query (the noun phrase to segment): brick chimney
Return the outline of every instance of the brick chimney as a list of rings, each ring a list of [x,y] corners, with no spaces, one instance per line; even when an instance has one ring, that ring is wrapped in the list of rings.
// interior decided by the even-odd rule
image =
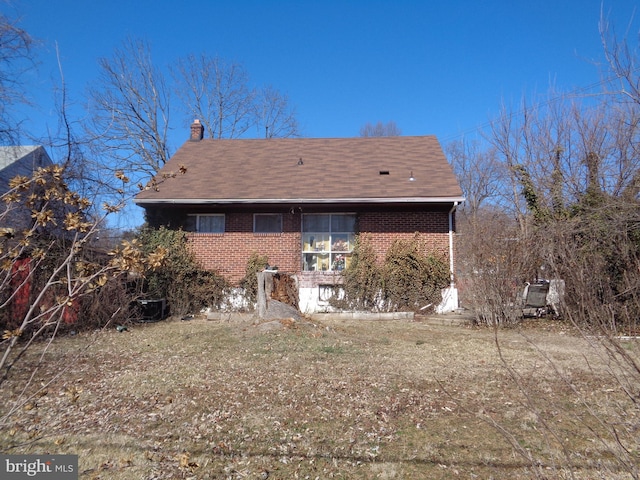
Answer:
[[[195,119],[190,128],[190,141],[199,141],[203,139],[204,132],[204,128],[199,119]]]

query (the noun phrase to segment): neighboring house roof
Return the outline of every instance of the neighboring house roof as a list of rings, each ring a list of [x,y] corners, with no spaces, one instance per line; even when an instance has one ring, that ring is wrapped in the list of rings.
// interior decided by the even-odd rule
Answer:
[[[31,176],[35,170],[41,167],[51,165],[52,161],[42,146],[0,146],[0,194],[8,191],[9,181],[17,175]]]
[[[141,191],[134,201],[144,207],[159,204],[182,204],[337,203],[449,203],[463,200],[461,189],[436,137],[432,136],[393,137],[256,139],[252,140],[224,139],[188,140],[158,173],[158,186]],[[183,166],[186,171],[183,175],[179,173]]]

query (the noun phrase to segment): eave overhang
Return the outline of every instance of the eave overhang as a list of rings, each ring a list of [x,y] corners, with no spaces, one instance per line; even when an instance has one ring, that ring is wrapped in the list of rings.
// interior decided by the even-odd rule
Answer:
[[[452,204],[464,202],[465,197],[400,197],[396,198],[382,197],[374,198],[271,198],[239,199],[235,198],[219,199],[187,199],[165,198],[143,199],[134,199],[135,203],[142,207],[161,205],[197,205],[201,206],[212,205],[253,205],[276,204],[385,204],[391,203],[396,204]]]

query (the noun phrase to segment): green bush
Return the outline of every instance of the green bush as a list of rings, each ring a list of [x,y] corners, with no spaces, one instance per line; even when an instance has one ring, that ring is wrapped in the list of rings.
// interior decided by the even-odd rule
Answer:
[[[140,231],[139,238],[145,251],[153,251],[158,247],[164,247],[168,252],[161,267],[153,271],[146,273],[144,291],[149,298],[165,298],[173,315],[181,315],[197,312],[207,307],[220,307],[224,301],[229,287],[228,282],[221,276],[215,272],[204,270],[197,262],[192,252],[188,249],[185,231],[177,230],[172,230],[162,227],[158,229],[146,228]]]

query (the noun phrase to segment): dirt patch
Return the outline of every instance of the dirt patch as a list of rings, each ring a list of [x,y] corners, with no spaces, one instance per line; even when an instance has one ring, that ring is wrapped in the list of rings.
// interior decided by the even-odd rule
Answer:
[[[433,325],[424,322],[334,321],[306,323],[302,329],[295,321],[278,321],[279,328],[261,333],[253,324],[195,319],[191,321],[170,321],[130,328],[128,332],[106,331],[55,340],[32,386],[33,395],[1,429],[0,445],[4,453],[78,453],[82,478],[126,479],[203,478],[532,478],[542,471],[550,478],[626,477],[617,460],[618,452],[606,426],[616,422],[619,432],[638,423],[636,410],[612,373],[617,369],[600,345],[569,332],[532,328],[498,332],[470,327]],[[2,389],[1,415],[9,409],[27,375],[17,371]],[[638,344],[630,341],[623,348],[637,358]],[[25,361],[32,366],[39,357],[35,349]],[[48,384],[64,366],[70,366],[64,374]]]

